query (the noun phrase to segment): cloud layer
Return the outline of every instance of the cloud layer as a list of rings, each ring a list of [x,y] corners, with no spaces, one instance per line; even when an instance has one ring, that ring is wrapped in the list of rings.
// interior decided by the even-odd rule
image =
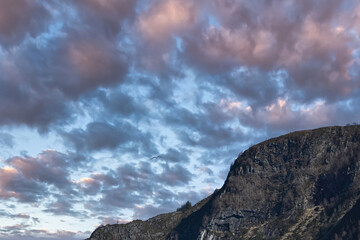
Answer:
[[[95,226],[113,221],[124,222],[137,218],[144,219],[159,213],[172,211],[188,200],[194,203],[221,186],[231,162],[248,146],[264,139],[295,130],[359,122],[360,26],[360,4],[356,1],[323,0],[301,1],[255,1],[213,0],[209,1],[179,0],[96,0],[69,2],[52,1],[2,0],[0,6],[0,148],[0,198],[12,212],[0,208],[0,218],[14,219],[9,225],[0,227],[0,239],[18,238],[22,236],[71,238],[85,235]],[[75,219],[80,219],[81,224],[74,226],[68,224]],[[28,153],[32,148],[43,150],[36,153]],[[45,216],[55,219],[47,221]]]

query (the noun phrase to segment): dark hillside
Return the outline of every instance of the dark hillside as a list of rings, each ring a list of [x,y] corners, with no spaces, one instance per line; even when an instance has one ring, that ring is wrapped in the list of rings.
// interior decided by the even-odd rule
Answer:
[[[250,148],[237,158],[232,166],[223,187],[212,195],[184,213],[176,212],[158,216],[140,224],[135,222],[125,225],[113,225],[97,229],[92,235],[91,239],[176,239],[180,240],[255,239],[359,239],[360,191],[360,125],[341,127],[330,127],[292,133],[265,141]],[[142,227],[154,223],[160,224],[158,230]],[[172,220],[161,223],[162,218],[168,218]]]

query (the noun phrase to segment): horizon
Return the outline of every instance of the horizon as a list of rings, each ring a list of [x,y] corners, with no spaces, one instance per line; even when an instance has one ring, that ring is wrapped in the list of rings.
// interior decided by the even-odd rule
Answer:
[[[239,154],[252,145],[290,132],[337,125],[358,124],[360,118],[360,2],[352,0],[267,1],[219,0],[95,0],[79,1],[1,0],[0,5],[0,199],[0,240],[63,239],[85,239],[100,225],[123,223],[137,219],[145,220],[156,215],[174,211],[189,200],[194,205],[223,185],[231,164]]]

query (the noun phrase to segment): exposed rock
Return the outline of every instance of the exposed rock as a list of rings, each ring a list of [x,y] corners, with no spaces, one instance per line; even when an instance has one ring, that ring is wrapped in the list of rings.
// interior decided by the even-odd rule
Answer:
[[[359,233],[360,217],[360,174],[359,170],[360,158],[360,126],[354,126],[321,128],[315,130],[295,132],[263,142],[248,149],[235,161],[222,188],[184,213],[180,212],[159,215],[146,221],[135,221],[125,225],[110,225],[97,229],[91,236],[90,240],[105,239],[159,239],[182,240],[255,239],[360,239]]]

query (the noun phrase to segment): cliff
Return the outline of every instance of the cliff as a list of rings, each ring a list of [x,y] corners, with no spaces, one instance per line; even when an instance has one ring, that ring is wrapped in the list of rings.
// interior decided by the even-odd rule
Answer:
[[[190,240],[247,239],[360,239],[359,231],[360,221],[360,174],[359,170],[360,158],[360,125],[341,127],[327,127],[314,130],[294,132],[280,137],[271,139],[251,147],[239,156],[232,165],[223,187],[185,212],[176,212],[160,215],[145,221],[136,221],[123,225],[109,225],[97,229],[91,234],[90,240],[111,239],[121,239],[125,240],[144,239]]]

